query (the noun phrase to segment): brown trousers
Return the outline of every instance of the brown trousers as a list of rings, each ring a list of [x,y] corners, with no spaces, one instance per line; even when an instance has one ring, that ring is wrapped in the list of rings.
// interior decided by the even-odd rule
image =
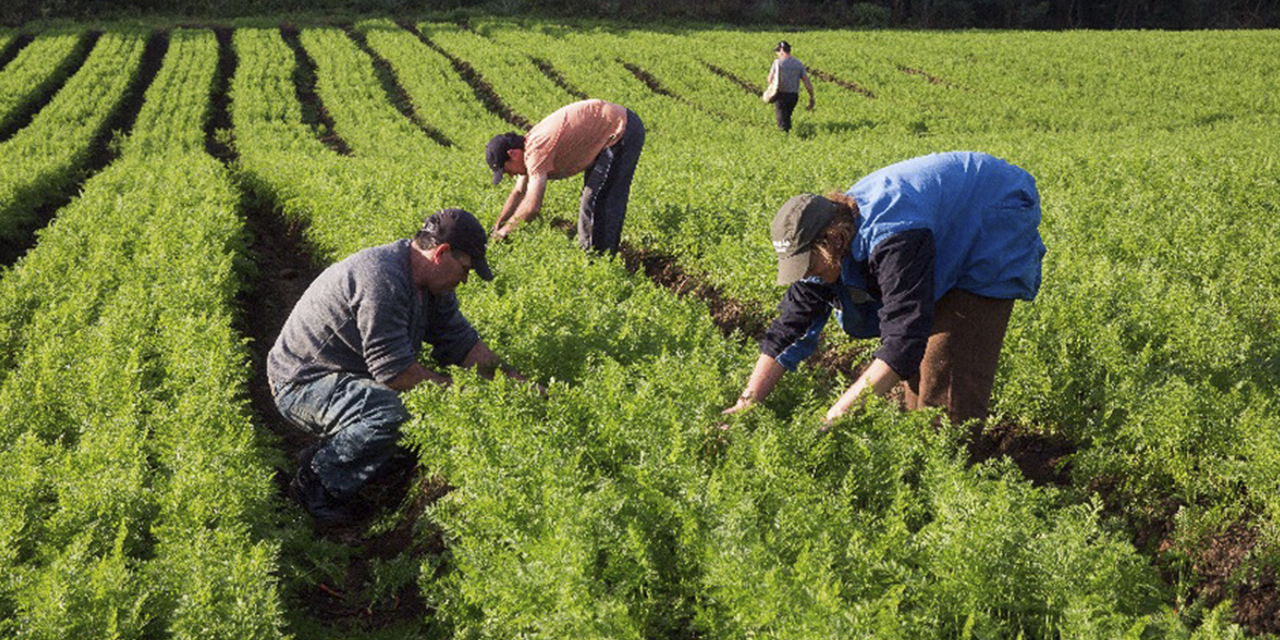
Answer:
[[[909,410],[925,407],[937,407],[945,409],[952,422],[957,424],[972,419],[984,420],[988,415],[991,395],[1001,347],[1013,306],[1013,300],[982,297],[962,290],[950,290],[936,304],[934,323],[918,375],[902,383],[904,394],[903,404]]]

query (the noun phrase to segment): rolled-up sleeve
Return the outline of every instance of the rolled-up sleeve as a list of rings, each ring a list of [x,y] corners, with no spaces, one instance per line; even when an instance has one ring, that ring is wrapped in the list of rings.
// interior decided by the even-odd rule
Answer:
[[[834,293],[829,285],[809,280],[803,280],[792,283],[779,306],[779,315],[766,332],[760,343],[760,354],[772,357],[787,370],[792,371],[816,350],[820,335],[830,315]]]
[[[870,261],[870,270],[880,289],[883,304],[879,312],[880,320],[881,344],[875,355],[904,379],[910,379],[918,373],[932,328],[934,316],[934,275],[935,247],[933,233],[925,228],[897,233],[882,240],[873,250]]]

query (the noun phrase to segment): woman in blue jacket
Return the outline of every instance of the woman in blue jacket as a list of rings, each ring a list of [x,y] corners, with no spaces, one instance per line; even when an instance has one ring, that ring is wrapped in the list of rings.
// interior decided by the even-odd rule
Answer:
[[[882,396],[902,381],[906,408],[942,407],[955,423],[987,416],[999,353],[1015,299],[1032,300],[1038,291],[1045,247],[1037,231],[1042,212],[1034,178],[1021,168],[981,152],[951,152],[918,157],[883,168],[859,180],[849,191],[823,197],[806,193],[787,200],[772,222],[772,240],[779,259],[777,284],[789,285],[776,319],[761,342],[759,358],[743,393],[726,413],[736,413],[765,398],[785,371],[791,370],[815,351],[821,331],[834,311],[842,330],[857,338],[881,338],[874,360],[825,414],[829,423],[862,403],[868,390]]]

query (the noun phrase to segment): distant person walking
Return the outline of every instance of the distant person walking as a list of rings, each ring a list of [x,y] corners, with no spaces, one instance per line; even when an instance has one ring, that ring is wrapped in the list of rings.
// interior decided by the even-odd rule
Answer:
[[[410,417],[398,395],[424,382],[447,383],[448,378],[423,366],[418,358],[424,341],[432,345],[431,357],[442,366],[475,367],[487,376],[500,367],[509,377],[524,380],[516,371],[504,367],[460,311],[455,291],[473,269],[485,281],[493,277],[486,259],[486,235],[483,227],[468,211],[450,208],[431,215],[413,238],[365,249],[326,269],[311,283],[288,317],[266,361],[272,395],[281,414],[295,425],[321,438],[318,445],[305,449],[289,493],[322,525],[351,524],[370,510],[356,495],[373,479],[384,475],[408,454],[397,444],[401,425]]]
[[[783,132],[789,132],[792,127],[792,114],[799,101],[799,86],[803,81],[809,96],[809,102],[807,110],[812,111],[816,105],[813,87],[804,64],[791,55],[791,45],[785,40],[779,42],[775,48],[776,58],[769,72],[767,84],[777,83],[777,91],[774,102],[777,125]]]
[[[487,145],[486,162],[493,172],[493,184],[498,184],[506,173],[519,176],[493,228],[492,238],[503,240],[522,223],[537,215],[542,206],[548,179],[564,179],[580,173],[584,174],[578,224],[578,243],[584,249],[618,252],[632,182],[645,139],[645,129],[639,117],[629,109],[601,100],[593,99],[573,103],[559,109],[537,124],[524,137],[512,132],[494,136]]]
[[[1014,299],[1033,300],[1040,286],[1042,257],[1047,252],[1037,229],[1041,218],[1040,199],[1034,179],[1027,171],[987,154],[955,152],[916,157],[881,169],[859,180],[849,191],[824,197],[806,193],[787,200],[773,220],[771,234],[778,257],[777,285],[789,285],[777,318],[761,341],[757,364],[736,404],[724,413],[736,413],[765,398],[785,371],[792,370],[815,351],[821,333],[833,311],[843,331],[857,338],[880,337],[880,346],[867,369],[830,408],[825,419],[830,422],[863,403],[867,392],[883,395],[900,382],[904,384],[906,408],[942,407],[954,423],[986,418],[999,355]]]

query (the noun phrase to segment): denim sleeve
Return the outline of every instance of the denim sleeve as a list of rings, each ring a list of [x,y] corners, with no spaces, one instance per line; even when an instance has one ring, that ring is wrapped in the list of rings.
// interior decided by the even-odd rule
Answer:
[[[457,298],[454,293],[432,298],[427,331],[425,338],[432,346],[432,358],[442,365],[460,365],[465,357],[480,339],[478,333],[460,311]]]
[[[793,371],[801,361],[813,354],[816,349],[821,332],[830,316],[834,294],[830,286],[816,281],[803,280],[792,283],[779,306],[779,315],[766,332],[760,343],[760,353],[773,358],[789,371]]]
[[[902,378],[909,379],[917,374],[926,349],[934,318],[934,274],[935,248],[933,233],[926,229],[916,229],[893,234],[878,243],[872,253],[870,263],[871,271],[881,291],[883,305],[879,311],[881,345],[874,355],[886,363]]]

